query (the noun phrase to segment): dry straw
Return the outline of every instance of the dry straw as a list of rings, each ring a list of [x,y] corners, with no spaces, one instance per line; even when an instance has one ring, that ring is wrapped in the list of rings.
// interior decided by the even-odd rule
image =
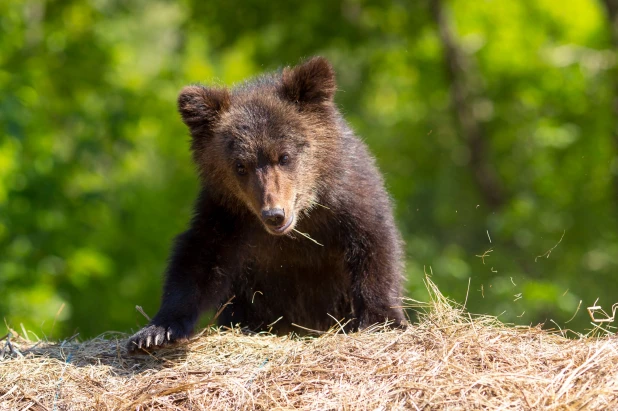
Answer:
[[[0,410],[122,410],[163,409],[168,410],[301,409],[324,410],[334,409],[515,410],[603,410],[618,409],[618,345],[615,337],[594,337],[570,339],[536,328],[504,326],[494,317],[473,317],[441,295],[430,281],[432,301],[421,316],[419,322],[405,331],[365,332],[345,335],[334,330],[318,338],[296,338],[265,335],[247,336],[237,330],[227,331],[210,330],[195,338],[186,346],[161,350],[150,356],[127,357],[125,351],[125,336],[110,334],[82,343],[68,341],[63,343],[29,342],[18,337],[4,338],[0,364]]]

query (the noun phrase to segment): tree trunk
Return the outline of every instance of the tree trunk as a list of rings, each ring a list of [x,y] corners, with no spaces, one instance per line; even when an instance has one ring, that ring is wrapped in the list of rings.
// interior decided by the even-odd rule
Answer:
[[[444,61],[450,85],[451,104],[455,114],[457,125],[470,153],[470,165],[474,179],[486,203],[493,209],[499,209],[505,202],[505,197],[503,185],[495,168],[488,158],[488,142],[482,126],[474,113],[474,103],[478,98],[481,87],[475,79],[474,72],[471,62],[460,49],[454,37],[448,20],[445,15],[442,0],[431,0],[430,4],[432,15],[437,25],[440,39],[443,47]],[[472,89],[476,91],[473,95]]]
[[[614,53],[618,58],[618,0],[603,0],[602,2],[606,8],[611,34],[611,39],[614,49]],[[614,67],[610,74],[614,92],[613,101],[614,123],[613,138],[615,159],[614,164],[618,161],[618,68]],[[614,194],[614,201],[618,203],[618,173],[614,170],[613,178]]]

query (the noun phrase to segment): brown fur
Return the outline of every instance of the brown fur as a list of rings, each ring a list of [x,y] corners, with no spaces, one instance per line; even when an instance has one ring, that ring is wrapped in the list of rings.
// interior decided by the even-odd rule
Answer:
[[[199,170],[202,186],[190,228],[177,238],[167,271],[161,308],[150,324],[130,339],[129,349],[161,345],[189,336],[202,310],[217,308],[233,297],[232,304],[225,308],[219,320],[222,325],[239,324],[254,330],[271,330],[278,333],[301,330],[291,324],[324,331],[336,323],[333,318],[350,320],[348,329],[357,329],[388,320],[400,325],[406,323],[400,306],[402,270],[401,240],[393,219],[391,203],[373,159],[362,142],[350,130],[334,104],[335,79],[332,67],[324,58],[316,57],[298,66],[255,79],[231,90],[190,86],[181,91],[178,102],[181,115],[191,132],[193,156]],[[323,245],[317,244],[297,233],[305,233]]]

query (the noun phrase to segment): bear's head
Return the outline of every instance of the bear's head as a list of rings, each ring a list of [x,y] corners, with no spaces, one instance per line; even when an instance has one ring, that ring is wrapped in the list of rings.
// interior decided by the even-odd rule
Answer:
[[[315,205],[317,192],[324,177],[321,172],[338,136],[337,113],[333,100],[336,88],[334,72],[328,61],[320,57],[315,57],[293,68],[285,68],[282,72],[258,78],[232,89],[189,86],[183,89],[178,100],[179,111],[192,136],[192,152],[203,182],[208,189],[219,194],[225,200],[248,209],[261,221],[268,232],[277,235],[287,234],[294,228],[302,213]]]

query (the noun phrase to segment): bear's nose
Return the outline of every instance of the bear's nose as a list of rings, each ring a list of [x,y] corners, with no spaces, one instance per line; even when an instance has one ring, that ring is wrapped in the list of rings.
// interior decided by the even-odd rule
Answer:
[[[261,215],[265,223],[271,226],[276,227],[280,226],[283,224],[285,216],[284,210],[280,208],[273,208],[266,210],[262,210]]]

